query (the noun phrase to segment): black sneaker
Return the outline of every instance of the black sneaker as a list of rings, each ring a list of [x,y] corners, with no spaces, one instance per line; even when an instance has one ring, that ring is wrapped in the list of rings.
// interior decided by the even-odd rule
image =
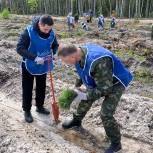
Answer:
[[[30,111],[25,111],[24,113],[24,117],[26,122],[31,123],[33,122],[33,118]]]
[[[62,126],[64,129],[68,129],[76,126],[80,127],[82,122],[78,120],[74,119],[68,121],[65,121],[63,124],[62,122]]]
[[[50,114],[50,111],[47,109],[43,107],[39,108],[37,106],[36,111],[37,112],[41,114],[48,115]]]
[[[121,143],[112,143],[109,148],[104,152],[107,153],[113,153],[117,152],[122,149],[122,147]]]

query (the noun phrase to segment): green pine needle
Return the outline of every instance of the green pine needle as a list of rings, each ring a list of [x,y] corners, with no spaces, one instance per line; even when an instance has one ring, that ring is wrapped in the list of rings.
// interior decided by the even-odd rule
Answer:
[[[59,98],[58,99],[59,106],[63,109],[69,109],[72,102],[77,95],[77,94],[74,90],[68,89],[63,89]]]

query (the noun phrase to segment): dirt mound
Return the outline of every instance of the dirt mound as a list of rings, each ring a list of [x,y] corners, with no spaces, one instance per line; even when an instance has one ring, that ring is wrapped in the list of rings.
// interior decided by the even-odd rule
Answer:
[[[9,76],[7,72],[0,71],[0,85],[7,83],[5,82],[10,78],[10,74]]]
[[[14,48],[15,48],[16,44],[14,42],[2,40],[1,42],[0,40],[0,47],[3,47],[7,49]]]
[[[148,98],[139,96],[138,95],[128,94],[124,94],[120,102],[116,112],[115,117],[118,121],[121,127],[123,135],[126,136],[152,144],[153,144],[153,100]],[[92,107],[90,111],[88,113],[84,121],[84,123],[85,127],[92,131],[95,128],[102,127],[102,123],[100,117],[100,112],[101,106],[103,99],[100,100],[95,102]],[[92,127],[92,129],[89,128]]]

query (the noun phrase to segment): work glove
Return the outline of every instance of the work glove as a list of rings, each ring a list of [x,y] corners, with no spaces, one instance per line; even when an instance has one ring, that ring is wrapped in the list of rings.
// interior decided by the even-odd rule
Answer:
[[[74,90],[77,94],[77,95],[76,99],[75,97],[76,101],[80,102],[82,100],[87,100],[87,94],[81,91],[81,90],[76,89]]]
[[[87,97],[86,93],[82,92],[79,90],[75,89],[74,91],[78,94],[77,95],[76,97],[71,104],[70,108],[70,112],[73,113],[77,113],[77,111],[78,107],[81,102],[86,102],[87,98]]]
[[[34,61],[38,64],[40,65],[44,64],[44,58],[43,57],[39,57],[37,56]]]

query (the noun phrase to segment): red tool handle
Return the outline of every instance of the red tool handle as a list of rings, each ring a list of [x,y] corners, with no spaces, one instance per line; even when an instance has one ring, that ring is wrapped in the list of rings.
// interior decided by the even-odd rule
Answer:
[[[51,71],[50,65],[51,63],[51,59],[48,59],[48,68],[50,79],[50,83],[51,89],[50,87],[53,99],[52,104],[55,103],[56,103],[55,94],[54,95],[54,90],[53,77]]]

